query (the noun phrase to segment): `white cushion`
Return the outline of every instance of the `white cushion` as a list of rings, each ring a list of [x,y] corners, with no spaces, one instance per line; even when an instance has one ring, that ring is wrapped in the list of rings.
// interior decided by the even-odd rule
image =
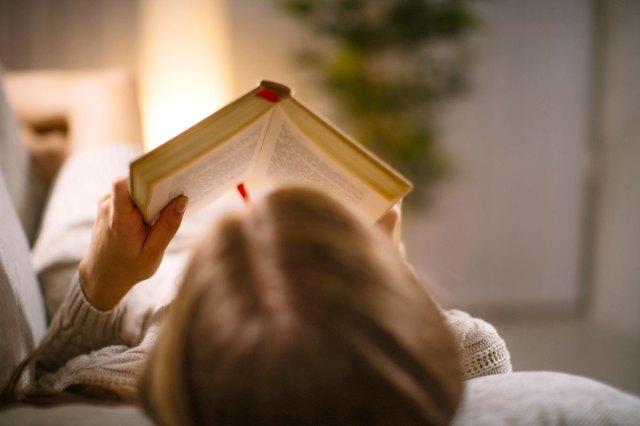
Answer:
[[[25,154],[16,138],[15,124],[11,125],[12,116],[6,105],[2,91],[0,89],[0,156],[2,169],[0,175],[0,357],[0,390],[4,390],[12,372],[22,359],[28,355],[43,336],[46,328],[43,302],[39,285],[31,261],[29,244],[22,223],[14,206],[15,199],[26,202],[26,198],[21,198],[17,190],[28,180],[16,167],[22,160]],[[16,190],[14,198],[5,185],[5,177],[12,180],[12,187]]]
[[[564,373],[544,372],[520,372],[481,377],[466,382],[464,398],[453,425],[499,426],[504,425],[582,425],[586,426],[607,425],[631,426],[640,424],[640,398],[593,380]]]

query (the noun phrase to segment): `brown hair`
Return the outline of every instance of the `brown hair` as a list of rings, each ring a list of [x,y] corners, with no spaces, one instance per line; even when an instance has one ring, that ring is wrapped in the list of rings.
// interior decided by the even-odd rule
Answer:
[[[329,197],[310,190],[289,188],[272,193],[245,214],[226,218],[209,232],[192,259],[168,319],[149,360],[141,385],[141,399],[148,413],[160,424],[172,425],[203,424],[239,425],[362,424],[447,424],[451,419],[461,396],[462,382],[454,341],[433,301],[386,238],[357,220],[353,214]]]

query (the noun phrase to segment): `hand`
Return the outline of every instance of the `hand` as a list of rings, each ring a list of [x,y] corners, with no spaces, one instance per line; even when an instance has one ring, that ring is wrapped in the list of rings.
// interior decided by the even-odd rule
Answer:
[[[390,237],[394,246],[398,249],[399,253],[403,256],[405,255],[405,250],[402,238],[401,226],[402,218],[402,211],[401,202],[394,205],[376,224],[382,231]]]
[[[93,231],[89,252],[81,262],[79,268],[80,282],[85,295],[90,303],[99,310],[108,310],[114,308],[133,286],[139,282],[152,276],[158,269],[166,248],[180,226],[188,199],[183,196],[177,197],[164,208],[153,225],[146,225],[141,214],[130,198],[128,187],[128,177],[114,180],[112,192],[100,199],[98,216]]]

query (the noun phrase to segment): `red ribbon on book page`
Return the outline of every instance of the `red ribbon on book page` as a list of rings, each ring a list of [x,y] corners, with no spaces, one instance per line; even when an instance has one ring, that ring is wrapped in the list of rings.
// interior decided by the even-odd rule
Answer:
[[[262,97],[267,100],[274,103],[278,102],[279,99],[278,94],[265,88],[262,88],[258,90],[257,95]]]
[[[237,189],[244,201],[246,205],[250,205],[251,204],[251,200],[249,196],[248,192],[244,184],[242,183],[241,183],[237,185]]]

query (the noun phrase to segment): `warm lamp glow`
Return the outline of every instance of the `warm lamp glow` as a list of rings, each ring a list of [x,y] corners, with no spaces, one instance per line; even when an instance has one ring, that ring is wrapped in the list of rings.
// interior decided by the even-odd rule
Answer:
[[[143,0],[142,7],[140,80],[140,93],[143,127],[146,148],[150,149],[171,138],[213,112],[229,100],[230,90],[228,15],[225,0]]]

